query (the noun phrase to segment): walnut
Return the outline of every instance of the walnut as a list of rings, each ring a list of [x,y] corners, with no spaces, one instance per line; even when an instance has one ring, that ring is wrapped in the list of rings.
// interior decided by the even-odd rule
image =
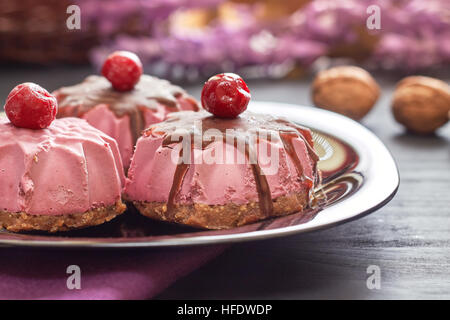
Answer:
[[[379,96],[379,86],[370,74],[366,71],[358,67],[350,66],[340,66],[319,72],[314,81],[312,87],[312,100],[316,106],[329,110],[340,113],[356,120],[363,118],[372,108]]]
[[[405,78],[398,83],[393,98],[392,105],[392,109],[395,119],[411,131],[420,134],[430,134],[443,125],[449,120],[450,106],[450,88],[448,84],[440,80],[429,77],[419,76],[411,76]]]

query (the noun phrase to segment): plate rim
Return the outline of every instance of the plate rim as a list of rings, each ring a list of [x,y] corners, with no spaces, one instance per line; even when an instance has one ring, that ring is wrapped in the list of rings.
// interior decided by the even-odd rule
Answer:
[[[157,248],[203,246],[263,240],[326,229],[356,220],[376,211],[391,201],[397,192],[400,184],[400,177],[398,167],[392,154],[383,142],[371,131],[356,121],[339,114],[326,110],[308,106],[291,104],[279,102],[259,101],[252,101],[249,106],[250,111],[270,114],[283,117],[282,113],[294,112],[299,113],[303,110],[315,114],[319,117],[334,118],[345,124],[346,123],[360,130],[378,144],[387,155],[396,175],[393,177],[395,181],[387,194],[383,196],[382,200],[367,208],[342,219],[323,224],[308,226],[314,219],[306,223],[265,230],[247,231],[222,235],[199,235],[187,237],[178,237],[138,241],[120,242],[111,240],[123,238],[89,238],[89,240],[70,239],[66,240],[2,239],[0,235],[0,247],[48,248],[85,249]],[[334,135],[348,144],[348,140],[320,128],[315,129]],[[319,212],[318,216],[325,213],[338,204],[334,204]],[[358,193],[359,189],[355,194],[348,197],[341,202],[347,202]],[[314,125],[307,124],[308,127],[314,128]],[[350,147],[355,148],[353,144],[349,143]]]

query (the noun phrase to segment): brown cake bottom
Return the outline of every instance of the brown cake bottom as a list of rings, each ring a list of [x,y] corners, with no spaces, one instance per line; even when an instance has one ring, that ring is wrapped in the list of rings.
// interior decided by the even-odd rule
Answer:
[[[111,220],[122,213],[126,210],[126,206],[120,199],[115,205],[93,209],[83,213],[78,214],[56,215],[33,215],[22,212],[14,213],[0,211],[0,227],[4,228],[10,231],[16,232],[37,230],[41,231],[56,232],[98,225]]]
[[[166,203],[156,202],[134,201],[132,202],[142,215],[153,219],[179,223],[181,224],[208,229],[224,229],[236,227],[251,223],[271,217],[287,215],[292,213],[301,211],[308,206],[308,195],[305,193],[296,193],[280,197],[273,200],[273,213],[269,216],[265,216],[261,211],[257,201],[242,205],[231,203],[223,205],[192,204],[190,205],[176,204],[171,214],[168,214]]]

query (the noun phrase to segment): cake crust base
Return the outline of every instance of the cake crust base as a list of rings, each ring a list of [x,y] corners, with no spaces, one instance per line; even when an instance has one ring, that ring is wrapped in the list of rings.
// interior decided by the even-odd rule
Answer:
[[[309,202],[307,193],[294,193],[286,196],[282,196],[272,200],[273,206],[273,213],[269,216],[265,216],[260,209],[257,201],[247,203],[242,205],[231,203],[220,205],[194,204],[176,204],[170,216],[167,211],[167,204],[159,202],[132,201],[142,215],[153,219],[171,222],[208,229],[226,229],[240,226],[252,223],[272,217],[287,215],[296,212],[303,211],[307,206]]]
[[[83,213],[62,215],[34,215],[23,212],[13,213],[2,211],[0,211],[0,227],[12,232],[35,231],[43,231],[52,232],[64,231],[98,225],[111,220],[122,213],[126,210],[126,205],[120,200],[111,206],[96,208]]]

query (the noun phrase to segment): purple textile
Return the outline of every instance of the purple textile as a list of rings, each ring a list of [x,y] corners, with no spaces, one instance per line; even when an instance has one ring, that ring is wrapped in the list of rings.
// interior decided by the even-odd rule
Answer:
[[[0,249],[0,299],[117,299],[149,299],[158,294],[178,279],[186,275],[223,252],[226,246],[215,246],[213,247],[204,247],[150,250],[88,250],[82,251],[64,250],[23,249],[11,248]],[[80,267],[81,273],[81,290],[67,288],[67,278],[72,275],[66,272],[69,265],[76,265]]]

